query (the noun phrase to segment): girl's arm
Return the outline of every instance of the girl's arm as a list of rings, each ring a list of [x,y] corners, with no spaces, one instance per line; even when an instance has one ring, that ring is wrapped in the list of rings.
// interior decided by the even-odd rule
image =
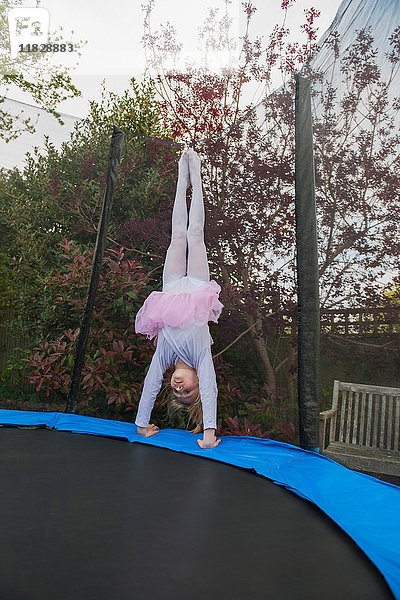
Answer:
[[[199,380],[199,388],[202,405],[203,415],[203,425],[204,431],[203,436],[203,440],[198,440],[199,446],[203,449],[216,447],[221,442],[215,438],[215,432],[217,424],[217,399],[218,391],[215,372],[210,348],[206,348],[201,352],[198,363],[196,366],[197,373]]]
[[[148,372],[145,379],[136,417],[135,422],[137,426],[137,433],[146,437],[156,434],[159,428],[152,424],[149,424],[152,410],[154,406],[155,400],[161,388],[164,373],[169,365],[168,358],[161,353],[157,347],[152,359]]]

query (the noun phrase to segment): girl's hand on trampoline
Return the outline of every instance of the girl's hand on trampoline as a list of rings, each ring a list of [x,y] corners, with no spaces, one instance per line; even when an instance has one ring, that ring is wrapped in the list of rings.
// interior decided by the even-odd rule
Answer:
[[[201,449],[208,449],[216,447],[221,441],[221,439],[214,439],[214,442],[205,442],[204,438],[203,440],[198,439],[197,442]]]
[[[199,446],[203,449],[207,449],[216,447],[220,442],[221,441],[220,439],[216,439],[215,434],[215,429],[205,429],[204,432],[203,439],[201,440],[197,440]]]
[[[149,424],[146,428],[137,426],[137,433],[145,437],[149,437],[158,433],[159,431],[159,427],[153,424]]]

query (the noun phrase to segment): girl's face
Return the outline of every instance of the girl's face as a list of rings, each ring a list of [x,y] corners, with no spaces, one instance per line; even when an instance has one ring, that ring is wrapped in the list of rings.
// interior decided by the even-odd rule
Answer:
[[[171,385],[173,392],[177,399],[186,404],[189,404],[195,401],[199,393],[199,382],[196,371],[190,368],[182,368],[178,367],[175,370],[171,378]]]

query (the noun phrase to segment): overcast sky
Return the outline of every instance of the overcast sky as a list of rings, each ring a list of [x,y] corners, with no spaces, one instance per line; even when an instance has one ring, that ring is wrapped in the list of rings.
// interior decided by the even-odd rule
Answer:
[[[41,6],[47,8],[50,14],[50,32],[54,31],[62,27],[68,39],[68,32],[74,31],[74,39],[87,41],[77,68],[70,71],[73,81],[83,94],[81,98],[65,102],[59,108],[62,112],[83,118],[87,112],[88,100],[99,97],[101,81],[105,78],[107,87],[116,92],[122,92],[128,85],[129,79],[133,76],[140,78],[145,70],[145,58],[141,40],[143,33],[143,13],[141,9],[141,0],[115,0],[111,3],[107,0],[86,1],[82,0],[42,0]],[[183,44],[183,56],[195,59],[198,52],[197,32],[208,11],[208,7],[218,8],[222,13],[225,9],[225,2],[221,0],[206,0],[202,2],[194,2],[178,0],[156,0],[155,5],[153,22],[155,30],[161,22],[170,21],[177,30],[178,38]],[[318,21],[320,36],[329,27],[340,4],[340,0],[297,0],[294,6],[289,9],[287,23],[295,40],[300,38],[300,24],[304,22],[304,10],[313,6],[321,11],[321,16]],[[257,10],[253,23],[253,35],[267,35],[276,23],[282,24],[283,14],[281,7],[281,0],[253,0]],[[229,7],[237,36],[243,35],[244,21],[241,0],[232,0]],[[54,60],[61,60],[66,66],[73,55],[54,53]],[[23,95],[13,92],[10,96],[17,100],[26,100]],[[35,2],[27,0],[23,6],[34,6]]]

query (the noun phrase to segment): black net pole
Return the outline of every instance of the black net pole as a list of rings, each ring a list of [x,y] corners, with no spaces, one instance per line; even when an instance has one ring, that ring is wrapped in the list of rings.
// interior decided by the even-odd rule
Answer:
[[[106,242],[106,238],[113,200],[121,158],[123,146],[124,134],[122,130],[114,125],[110,149],[106,189],[97,236],[90,281],[84,313],[81,324],[77,346],[72,377],[65,413],[71,413],[75,412],[76,401],[79,390],[82,368],[84,363],[85,354],[94,302],[97,291]]]
[[[298,302],[298,391],[300,444],[303,449],[319,451],[319,361],[320,327],[319,288],[318,266],[314,169],[310,82],[297,73],[296,78],[295,157],[295,190]]]

